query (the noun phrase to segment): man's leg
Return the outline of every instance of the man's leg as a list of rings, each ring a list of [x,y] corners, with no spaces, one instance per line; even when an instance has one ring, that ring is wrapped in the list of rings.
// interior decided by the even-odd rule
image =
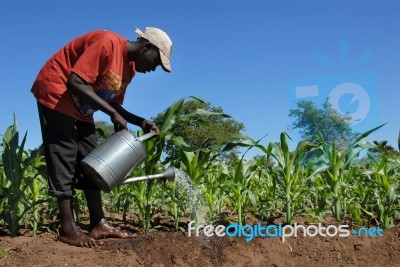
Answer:
[[[71,204],[73,200],[72,197],[58,197],[58,201],[60,213],[61,225],[61,231],[59,240],[65,243],[72,245],[84,247],[96,247],[97,245],[101,245],[104,243],[95,240],[80,230],[77,226],[74,220],[71,208]]]
[[[89,187],[84,190],[87,201],[90,214],[90,227],[91,231],[89,235],[95,239],[112,238],[128,238],[136,236],[131,234],[124,231],[119,228],[114,226],[107,221],[104,215],[102,205],[101,195],[101,191],[93,187]]]
[[[43,141],[43,145],[45,156],[48,175],[49,191],[50,195],[57,197],[60,212],[61,228],[59,240],[68,244],[77,246],[92,247],[103,244],[97,241],[81,231],[77,226],[74,220],[71,208],[73,200],[73,188],[74,180],[73,176],[75,161],[78,149],[76,140],[77,136],[75,125],[75,120],[66,115],[60,113],[46,108],[42,106],[38,102],[38,108],[41,126]]]

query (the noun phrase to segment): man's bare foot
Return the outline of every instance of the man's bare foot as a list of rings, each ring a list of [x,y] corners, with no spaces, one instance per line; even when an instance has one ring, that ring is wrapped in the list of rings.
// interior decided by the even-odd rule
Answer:
[[[67,244],[80,247],[86,247],[90,248],[100,246],[104,244],[102,241],[98,241],[83,232],[77,227],[75,225],[72,230],[68,232],[68,234],[64,233],[60,236],[58,240]]]
[[[131,234],[127,232],[120,229],[120,228],[116,227],[111,224],[104,218],[99,221],[99,222],[91,231],[89,235],[91,237],[97,240],[99,239],[108,238],[131,238],[136,236],[135,234]]]

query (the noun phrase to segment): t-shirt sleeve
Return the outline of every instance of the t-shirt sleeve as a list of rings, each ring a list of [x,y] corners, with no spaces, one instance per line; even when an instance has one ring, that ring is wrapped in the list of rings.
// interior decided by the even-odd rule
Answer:
[[[72,68],[72,72],[76,74],[86,82],[90,84],[94,83],[99,75],[107,71],[108,55],[106,48],[100,44],[93,44],[88,47],[85,51],[79,58]]]

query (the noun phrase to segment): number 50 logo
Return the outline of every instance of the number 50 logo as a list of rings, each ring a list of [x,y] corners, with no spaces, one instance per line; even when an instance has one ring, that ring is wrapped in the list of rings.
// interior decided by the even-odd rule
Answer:
[[[347,114],[351,116],[352,120],[352,129],[357,132],[362,132],[373,128],[380,125],[379,104],[376,81],[376,74],[372,71],[353,71],[343,72],[338,72],[334,75],[309,77],[295,80],[291,80],[287,82],[287,88],[289,95],[290,109],[297,108],[296,102],[300,100],[306,100],[321,105],[328,98],[334,109],[344,115]],[[341,63],[345,63],[347,48],[347,42],[339,41]],[[371,54],[367,52],[352,66],[351,70],[369,59]],[[331,68],[335,67],[321,54],[317,54],[317,60],[321,63]]]

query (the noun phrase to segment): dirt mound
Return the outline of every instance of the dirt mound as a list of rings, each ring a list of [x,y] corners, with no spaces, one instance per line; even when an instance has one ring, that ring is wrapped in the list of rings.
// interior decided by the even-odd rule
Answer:
[[[4,236],[0,237],[0,266],[147,266],[336,266],[400,266],[400,226],[386,231],[383,237],[360,237],[356,236],[327,238],[319,237],[290,237],[284,242],[279,238],[255,238],[250,242],[246,242],[244,238],[224,237],[188,237],[187,233],[171,232],[155,232],[148,234],[140,234],[135,238],[123,240],[113,239],[106,239],[104,246],[89,249],[70,246],[56,240],[55,235],[46,233],[33,237],[22,236],[14,238]]]

